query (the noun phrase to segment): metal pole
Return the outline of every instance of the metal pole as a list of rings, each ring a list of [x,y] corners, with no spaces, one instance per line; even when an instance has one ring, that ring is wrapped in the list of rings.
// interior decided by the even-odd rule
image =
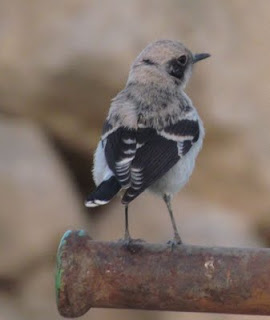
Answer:
[[[98,242],[91,239],[85,232],[81,231],[67,231],[60,242],[57,258],[56,288],[58,309],[61,315],[68,317],[78,317],[87,312],[91,307],[181,311],[245,314],[270,315],[270,249],[222,248],[192,246],[188,245],[172,246],[164,244],[150,244],[139,240],[126,247],[123,242]]]

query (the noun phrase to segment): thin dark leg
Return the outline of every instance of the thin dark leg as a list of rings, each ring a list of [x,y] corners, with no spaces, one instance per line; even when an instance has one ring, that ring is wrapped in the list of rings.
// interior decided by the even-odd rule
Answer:
[[[171,205],[171,196],[165,194],[163,198],[166,204],[167,208],[169,212],[170,217],[174,232],[174,239],[175,243],[180,244],[182,243],[182,241],[180,237],[179,233],[177,229],[176,223],[174,219],[173,213]]]
[[[128,205],[126,205],[125,208],[125,233],[124,240],[128,242],[130,242],[131,239],[129,231],[128,220]]]

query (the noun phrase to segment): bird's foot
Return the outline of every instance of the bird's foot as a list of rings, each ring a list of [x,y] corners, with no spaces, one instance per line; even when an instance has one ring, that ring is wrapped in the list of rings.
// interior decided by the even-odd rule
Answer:
[[[173,250],[182,245],[183,243],[180,237],[176,237],[173,239],[168,241],[167,244],[171,249],[172,250]]]
[[[124,238],[120,238],[118,241],[122,244],[124,245],[122,246],[127,246],[131,244],[131,243],[135,240],[130,237],[126,237],[126,235]]]
[[[142,246],[142,245],[145,241],[141,239],[134,239],[130,237],[124,237],[124,239],[119,239],[119,241],[123,246],[126,249],[130,252],[132,253],[136,253],[141,250]]]

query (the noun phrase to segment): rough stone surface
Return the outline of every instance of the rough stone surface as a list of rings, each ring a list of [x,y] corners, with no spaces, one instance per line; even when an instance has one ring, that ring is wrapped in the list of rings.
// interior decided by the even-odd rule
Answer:
[[[1,151],[0,172],[0,190],[1,206],[0,225],[1,231],[0,250],[1,254],[0,277],[15,277],[29,268],[33,264],[38,264],[41,258],[45,262],[47,257],[52,254],[52,248],[56,248],[60,235],[68,228],[83,225],[82,214],[82,209],[78,203],[78,195],[60,161],[55,153],[50,147],[46,138],[38,128],[28,123],[21,123],[17,121],[0,121],[0,147]]]
[[[50,146],[49,142],[39,128],[31,123],[11,120],[0,120],[0,127],[0,201],[1,205],[0,216],[0,250],[1,254],[0,271],[0,304],[5,305],[1,312],[0,320],[5,314],[5,319],[52,319],[57,316],[54,289],[54,276],[55,256],[59,240],[65,230],[72,228],[85,228],[86,224],[78,194],[60,160],[56,153]],[[2,298],[2,292],[7,294]]]

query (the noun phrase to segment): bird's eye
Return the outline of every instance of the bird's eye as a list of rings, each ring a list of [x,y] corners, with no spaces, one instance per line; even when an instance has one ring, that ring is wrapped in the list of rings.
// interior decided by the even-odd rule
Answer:
[[[183,56],[180,56],[177,60],[180,64],[184,66],[187,62],[187,56],[185,55],[181,55]]]

